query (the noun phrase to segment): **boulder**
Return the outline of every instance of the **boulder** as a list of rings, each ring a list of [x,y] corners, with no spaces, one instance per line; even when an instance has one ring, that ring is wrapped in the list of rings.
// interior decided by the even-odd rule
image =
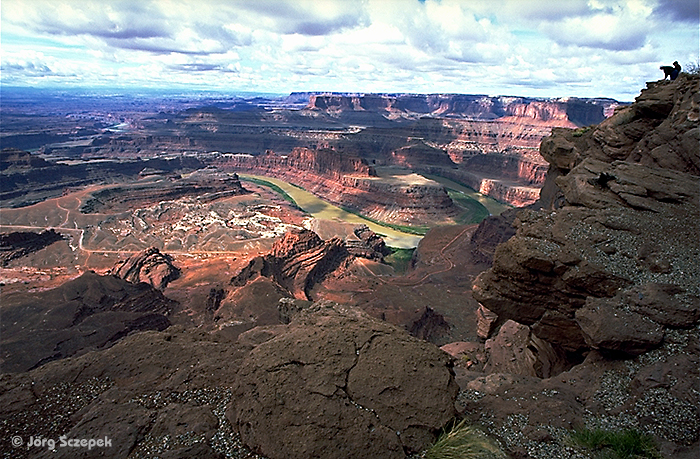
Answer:
[[[500,373],[547,378],[562,372],[568,368],[564,353],[545,341],[538,338],[534,335],[529,327],[510,320],[502,325],[497,335],[486,341],[484,348],[487,355],[487,361],[483,371],[487,373]]]
[[[284,332],[270,334],[271,339],[256,346],[242,364],[234,391],[234,401],[226,415],[240,432],[242,441],[253,450],[270,458],[340,458],[353,457],[400,458],[425,448],[454,416],[454,401],[458,390],[452,370],[452,358],[433,345],[412,337],[402,330],[371,318],[359,310],[346,308],[330,302],[320,302],[297,312]]]
[[[588,344],[595,349],[632,355],[639,355],[659,346],[664,336],[663,327],[642,315],[619,307],[618,299],[590,298],[586,301],[586,306],[576,311],[576,321],[580,327]]]

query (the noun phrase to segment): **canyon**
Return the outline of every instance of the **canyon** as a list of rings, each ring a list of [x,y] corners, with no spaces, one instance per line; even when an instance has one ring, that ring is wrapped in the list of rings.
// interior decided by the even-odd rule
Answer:
[[[188,161],[178,167],[197,167],[196,162],[252,172],[266,172],[306,188],[316,185],[311,191],[328,200],[374,218],[410,225],[426,217],[425,212],[435,209],[430,218],[452,223],[457,210],[449,204],[439,184],[402,179],[406,174],[380,174],[369,179],[364,169],[385,166],[447,177],[510,205],[523,206],[536,201],[547,166],[537,151],[539,143],[555,127],[579,127],[602,121],[620,103],[609,99],[536,99],[471,95],[411,95],[365,94],[357,95],[308,93],[291,95],[282,101],[266,100],[217,99],[200,101],[204,106],[194,107],[192,101],[182,101],[183,110],[162,110],[153,114],[135,103],[126,107],[117,106],[108,120],[96,114],[69,115],[51,124],[45,119],[45,128],[15,129],[22,118],[14,118],[13,98],[9,98],[1,141],[4,148],[37,148],[44,159],[52,158],[58,174],[72,174],[73,183],[97,174],[91,165],[75,163],[76,159],[118,161],[120,170],[139,159],[154,161],[149,167],[159,170],[170,170],[178,166],[162,162]],[[12,189],[23,189],[14,194],[30,197],[32,193],[14,177],[8,177],[5,194],[8,199]],[[374,194],[390,194],[402,203],[393,209],[380,207],[382,199],[367,199]],[[409,199],[417,214],[413,217],[396,213]],[[61,183],[41,184],[39,189],[51,187],[58,191]],[[328,172],[343,170],[341,177]],[[121,123],[109,126],[107,120]],[[273,160],[271,152],[282,158]],[[80,167],[65,168],[67,164]]]
[[[571,432],[581,426],[614,430],[637,429],[652,435],[662,457],[695,458],[700,438],[698,329],[700,314],[698,221],[700,77],[683,73],[677,80],[650,82],[632,105],[606,100],[558,100],[452,95],[293,94],[274,103],[220,98],[160,112],[130,107],[128,115],[85,130],[27,136],[3,129],[2,173],[1,254],[0,438],[111,436],[110,456],[121,457],[407,457],[421,455],[455,419],[480,425],[509,456],[518,458],[583,457],[594,453],[572,443]],[[389,247],[378,230],[356,222],[314,218],[274,184],[248,175],[279,178],[380,223],[422,232],[416,247]],[[444,177],[489,193],[515,206],[467,221],[465,199]],[[11,447],[6,441],[1,449],[14,457],[69,457],[70,452]]]

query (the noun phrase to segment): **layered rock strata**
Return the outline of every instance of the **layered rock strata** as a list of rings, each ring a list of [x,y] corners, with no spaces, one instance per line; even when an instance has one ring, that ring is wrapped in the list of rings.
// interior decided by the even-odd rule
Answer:
[[[276,243],[268,255],[256,257],[238,274],[230,281],[233,286],[240,287],[259,277],[267,277],[273,280],[295,298],[306,300],[311,298],[311,290],[315,284],[350,260],[352,256],[343,242],[340,238],[333,238],[325,242],[315,233],[305,229],[295,229],[289,231],[281,240]],[[374,257],[381,256],[371,250],[370,246],[365,246],[365,250]]]
[[[672,83],[651,83],[633,103],[591,130],[555,130],[553,136],[542,143],[541,153],[551,164],[547,188],[548,200],[539,211],[525,210],[518,213],[516,235],[496,249],[492,268],[479,276],[473,287],[474,297],[484,306],[498,315],[530,326],[536,336],[568,351],[579,352],[590,348],[617,354],[637,355],[660,345],[668,329],[693,327],[698,318],[698,224],[700,220],[698,178],[700,167],[698,136],[698,76],[685,76]],[[671,316],[679,320],[666,320],[660,316]]]
[[[165,289],[168,283],[176,279],[180,276],[180,269],[174,265],[172,257],[167,254],[163,254],[156,248],[152,247],[141,252],[133,255],[127,259],[119,262],[112,270],[113,275],[133,283],[137,283],[144,282],[161,291]]]
[[[226,170],[259,174],[279,178],[299,186],[316,195],[336,205],[354,210],[375,219],[392,223],[415,225],[422,225],[425,221],[440,222],[447,222],[459,212],[442,185],[418,176],[393,178],[387,177],[377,177],[376,171],[359,157],[351,157],[330,149],[313,150],[304,148],[295,148],[289,156],[278,155],[272,152],[260,156],[244,155],[225,155],[217,165]]]
[[[464,118],[488,120],[511,117],[547,121],[553,120],[578,125],[590,125],[601,121],[604,117],[604,111],[617,104],[611,99],[579,99],[575,98],[557,99],[535,99],[531,98],[458,94],[354,94],[311,94],[306,110],[322,111],[330,114],[357,111],[379,112],[389,117],[432,116],[444,118]]]

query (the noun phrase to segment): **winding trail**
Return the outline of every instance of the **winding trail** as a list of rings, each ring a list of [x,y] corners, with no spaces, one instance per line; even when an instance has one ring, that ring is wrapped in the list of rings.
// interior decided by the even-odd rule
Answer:
[[[443,260],[447,263],[448,267],[435,271],[427,273],[418,280],[409,280],[407,283],[405,278],[386,278],[375,273],[365,265],[363,261],[359,259],[363,267],[374,279],[383,284],[401,287],[415,287],[424,284],[431,276],[447,272],[453,269],[455,266],[451,259],[446,256],[446,252],[451,245],[464,236],[464,234],[473,230],[477,225],[469,225],[462,230],[459,234],[454,237],[442,247],[439,253]],[[374,290],[370,289],[368,290],[358,290],[357,293],[367,293]]]

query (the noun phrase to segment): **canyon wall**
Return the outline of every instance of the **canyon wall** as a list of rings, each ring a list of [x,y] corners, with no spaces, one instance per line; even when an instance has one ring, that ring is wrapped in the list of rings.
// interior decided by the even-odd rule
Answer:
[[[278,178],[298,186],[336,205],[359,212],[374,219],[391,223],[424,226],[427,222],[446,223],[459,212],[442,185],[414,174],[400,178],[392,177],[377,177],[376,171],[362,159],[328,149],[313,150],[304,148],[295,148],[290,155],[283,156],[270,151],[264,155],[223,155],[216,162],[217,167],[227,170],[257,174]]]
[[[617,102],[607,99],[580,99],[576,98],[544,99],[517,97],[460,94],[334,94],[323,93],[310,95],[306,109],[334,113],[350,111],[374,111],[382,112],[391,117],[430,116],[444,118],[457,118],[491,120],[511,116],[519,118],[525,117],[543,121],[557,120],[580,126],[601,122],[605,117],[604,111]]]
[[[684,74],[675,81],[650,83],[634,103],[588,131],[555,130],[541,145],[541,155],[549,161],[550,167],[539,210],[522,210],[515,219],[516,235],[496,248],[493,267],[478,277],[473,286],[474,299],[503,319],[511,319],[528,326],[537,337],[570,352],[585,352],[591,349],[614,355],[638,355],[658,347],[670,332],[697,325],[699,297],[698,244],[700,151],[698,120],[700,77]]]

